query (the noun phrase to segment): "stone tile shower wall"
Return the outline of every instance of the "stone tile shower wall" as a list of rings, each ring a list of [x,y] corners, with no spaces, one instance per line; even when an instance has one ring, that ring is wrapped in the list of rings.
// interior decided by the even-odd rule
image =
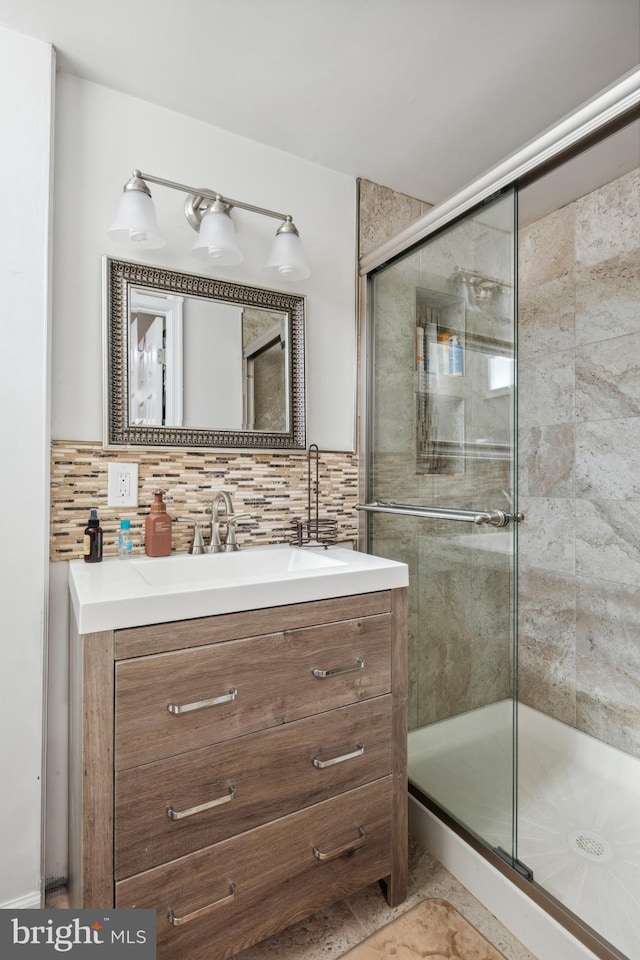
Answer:
[[[519,532],[519,694],[523,702],[640,757],[640,452],[640,315],[638,285],[640,250],[640,174],[637,170],[522,230],[519,240],[519,501],[527,517]],[[364,254],[425,213],[429,205],[362,180],[360,200],[360,253]],[[421,644],[411,643],[410,725],[414,726],[438,718],[439,679],[422,664]],[[381,547],[388,556],[408,560],[413,576],[418,574],[421,551],[410,521],[399,518]],[[420,494],[420,490],[400,486],[407,474],[401,456],[391,451],[376,464],[380,479],[386,470],[389,484],[399,481],[397,498]],[[412,608],[409,621],[410,635],[419,632],[419,611]],[[445,478],[438,478],[439,493],[446,497]],[[442,647],[438,656],[446,666],[446,651]],[[429,676],[435,689],[427,689]]]
[[[520,505],[527,518],[519,532],[519,692],[523,702],[634,755],[640,757],[640,170],[636,170],[525,228],[519,242],[519,381]]]
[[[359,256],[365,255],[396,235],[428,212],[433,205],[365,179],[359,179],[358,184],[359,212],[359,224],[358,247]]]
[[[408,621],[409,643],[409,725],[411,729],[510,696],[512,669],[509,618],[510,557],[497,552],[459,549],[449,523],[379,515],[371,520],[376,552],[409,563],[410,576]],[[442,240],[427,253],[410,256],[376,277],[375,295],[376,311],[375,353],[377,373],[373,415],[374,449],[370,468],[373,498],[461,507],[483,502],[509,507],[501,492],[510,486],[508,461],[472,459],[462,473],[431,475],[416,460],[415,357],[416,291],[452,293],[452,275],[461,263],[497,277],[511,259],[505,255],[509,241],[504,234],[470,223],[451,240]],[[502,339],[509,324],[480,308],[467,311],[467,332]],[[393,196],[368,188],[366,211],[393,207]],[[466,404],[469,432],[482,404],[469,395]],[[398,211],[421,216],[411,198],[398,197]],[[468,363],[480,363],[479,356],[468,356]],[[396,231],[411,222],[396,223]],[[490,403],[510,403],[507,397]],[[500,420],[509,419],[502,408]]]
[[[51,513],[51,560],[67,560],[82,557],[82,536],[91,506],[98,508],[104,535],[104,556],[117,555],[117,532],[121,518],[130,518],[135,552],[143,552],[145,519],[156,488],[166,489],[167,508],[173,520],[173,549],[180,552],[186,551],[191,541],[194,520],[207,521],[206,508],[211,505],[213,494],[223,488],[231,491],[235,510],[248,515],[237,524],[239,542],[252,545],[285,542],[291,537],[291,519],[307,516],[307,456],[305,452],[244,453],[173,449],[104,450],[100,444],[54,442],[52,446]],[[340,540],[355,540],[357,533],[356,503],[358,486],[358,467],[356,454],[321,452],[319,470],[319,515],[337,520]],[[139,463],[139,508],[106,508],[108,462],[118,461]]]

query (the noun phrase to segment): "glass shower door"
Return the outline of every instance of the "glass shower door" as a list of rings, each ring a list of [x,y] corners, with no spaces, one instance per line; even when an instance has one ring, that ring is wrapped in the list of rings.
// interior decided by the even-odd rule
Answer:
[[[509,191],[371,275],[370,286],[367,530],[369,552],[401,560],[409,565],[409,774],[412,788],[510,861],[515,854],[514,822],[515,563],[514,374],[514,195]]]

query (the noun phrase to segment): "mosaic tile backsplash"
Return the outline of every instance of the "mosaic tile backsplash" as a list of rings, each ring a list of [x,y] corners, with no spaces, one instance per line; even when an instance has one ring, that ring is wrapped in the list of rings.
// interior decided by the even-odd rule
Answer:
[[[82,557],[82,539],[91,507],[98,509],[104,540],[103,555],[107,557],[117,555],[117,534],[121,519],[130,519],[134,553],[144,553],[144,524],[155,489],[164,489],[168,511],[173,521],[173,551],[186,552],[191,542],[195,520],[207,522],[206,510],[216,492],[224,488],[231,493],[235,512],[248,515],[237,523],[238,541],[242,546],[285,542],[292,537],[291,521],[297,518],[307,519],[307,452],[240,453],[174,449],[161,451],[149,449],[115,451],[105,449],[99,444],[55,441],[52,445],[51,474],[51,520],[50,557],[54,562]],[[319,515],[337,521],[339,541],[355,541],[357,534],[357,515],[354,509],[358,491],[358,463],[355,453],[319,452]],[[110,508],[106,506],[108,463],[117,461],[138,463],[138,508]],[[310,505],[315,513],[315,491]]]
[[[206,510],[218,489],[230,490],[235,510],[249,515],[237,523],[239,543],[264,544],[287,541],[292,535],[291,520],[307,517],[307,454],[303,451],[263,453],[171,449],[105,450],[100,443],[53,441],[51,459],[51,520],[50,557],[54,562],[82,557],[82,536],[92,506],[98,509],[104,536],[104,557],[116,555],[120,519],[130,519],[135,553],[144,552],[144,522],[156,488],[166,489],[167,509],[173,520],[173,551],[185,552],[191,543],[194,520],[207,521]],[[357,541],[358,457],[353,453],[320,451],[319,484],[319,516],[337,520],[339,541]],[[361,181],[360,254],[374,247],[423,214],[431,206],[368,181]],[[119,461],[139,464],[138,508],[107,508],[107,464]]]

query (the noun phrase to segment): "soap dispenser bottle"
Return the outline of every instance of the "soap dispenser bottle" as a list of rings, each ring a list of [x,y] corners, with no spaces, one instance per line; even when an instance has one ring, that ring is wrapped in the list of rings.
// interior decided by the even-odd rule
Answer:
[[[150,512],[145,521],[145,554],[150,557],[162,557],[170,555],[172,546],[171,518],[167,512],[163,497],[164,491],[159,489],[154,491],[154,501],[151,505]]]
[[[100,526],[97,510],[91,509],[87,526],[84,531],[83,542],[83,551],[84,561],[88,563],[102,562],[103,538],[103,532]]]

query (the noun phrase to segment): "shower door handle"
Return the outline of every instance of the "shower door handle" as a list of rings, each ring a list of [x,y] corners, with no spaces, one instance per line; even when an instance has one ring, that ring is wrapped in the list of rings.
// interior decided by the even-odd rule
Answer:
[[[511,522],[521,522],[524,518],[523,513],[511,514],[501,510],[482,511],[406,504],[384,501],[376,501],[372,503],[355,505],[355,509],[375,513],[384,513],[436,519],[470,522],[480,525],[490,525],[498,527],[505,527]]]

